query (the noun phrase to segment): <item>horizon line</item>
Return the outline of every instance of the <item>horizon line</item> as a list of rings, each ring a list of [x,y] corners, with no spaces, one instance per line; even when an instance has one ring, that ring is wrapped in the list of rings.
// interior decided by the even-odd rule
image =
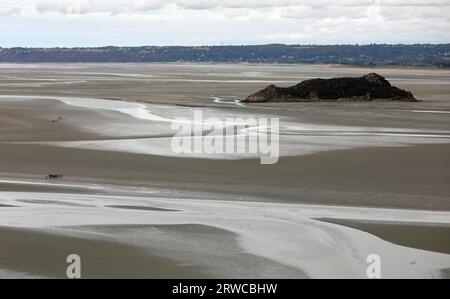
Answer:
[[[361,43],[325,44],[297,44],[277,43],[255,44],[215,44],[207,45],[209,44],[197,45],[132,45],[134,46],[126,45],[113,45],[91,46],[88,45],[84,46],[4,46],[0,46],[0,49],[12,49],[16,48],[39,49],[56,49],[60,48],[71,49],[77,49],[100,48],[130,48],[153,47],[157,48],[172,47],[182,47],[186,48],[207,47],[244,47],[267,46],[314,46],[318,47],[323,46],[408,46],[431,45],[437,46],[440,45],[450,45],[450,41],[445,43]]]

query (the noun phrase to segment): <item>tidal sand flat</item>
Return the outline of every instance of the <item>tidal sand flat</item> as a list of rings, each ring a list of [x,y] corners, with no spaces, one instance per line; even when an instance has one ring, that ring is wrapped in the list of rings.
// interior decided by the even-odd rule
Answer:
[[[16,207],[11,205],[0,204],[0,208],[5,208]]]
[[[441,278],[450,266],[446,227],[450,222],[450,97],[450,72],[445,70],[382,69],[375,70],[397,86],[412,91],[420,103],[267,103],[247,105],[238,101],[272,83],[286,87],[309,78],[357,77],[373,71],[369,69],[300,65],[129,64],[75,65],[3,65],[0,74],[0,238],[6,248],[1,248],[0,277],[64,277],[67,254],[81,252],[86,277],[225,278],[366,278],[366,256],[377,252],[383,260],[383,278]],[[205,119],[274,117],[280,120],[280,161],[274,165],[261,165],[258,156],[250,154],[177,154],[171,148],[174,122],[196,123],[192,113],[201,110]],[[345,223],[318,221],[324,219],[353,219]],[[45,179],[50,174],[62,174],[63,179]],[[253,127],[250,132],[264,132],[263,128]],[[421,233],[417,236],[406,233],[409,229]],[[39,258],[31,252],[43,252]],[[99,255],[108,252],[104,260]]]
[[[198,191],[209,192],[211,198],[232,194],[231,198],[239,199],[243,196],[252,196],[256,200],[279,202],[314,203],[362,206],[412,208],[418,209],[448,210],[450,206],[449,200],[450,188],[448,182],[450,177],[449,162],[449,145],[426,145],[406,147],[333,151],[295,157],[282,157],[278,163],[270,167],[261,166],[256,159],[235,160],[231,161],[223,160],[176,158],[122,153],[31,145],[0,145],[3,171],[14,173],[29,173],[42,180],[40,185],[16,185],[15,189],[10,186],[7,190],[38,190],[45,191],[50,188],[58,193],[71,192],[80,193],[93,192],[86,188],[80,190],[79,184],[59,185],[45,187],[49,182],[42,179],[43,175],[55,169],[59,169],[68,177],[76,181],[93,182],[101,181],[115,184],[158,187],[186,192]],[[113,187],[109,186],[105,189],[95,188],[94,192],[104,193]]]
[[[83,188],[78,185],[64,184],[58,184],[49,182],[48,180],[42,179],[42,176],[39,176],[39,180],[35,182],[27,182],[30,184],[27,184],[20,180],[16,178],[13,180],[0,180],[0,191],[13,191],[20,190],[24,192],[31,191],[40,192],[46,192],[65,193],[76,192],[81,194],[84,193],[91,193],[93,190],[87,186]],[[100,189],[96,191],[101,191]]]
[[[50,278],[66,278],[66,257],[74,252],[83,257],[82,269],[84,278],[168,278],[172,277],[183,278],[206,277],[199,267],[186,265],[178,265],[176,261],[153,254],[149,251],[123,244],[99,240],[57,235],[42,230],[5,228],[0,229],[0,238],[2,245],[0,251],[0,268],[8,271],[12,277],[31,277],[36,276]]]
[[[390,242],[404,246],[443,253],[450,254],[450,227],[448,224],[430,223],[426,224],[414,223],[390,222],[382,222],[359,220],[333,219],[320,219],[320,220],[362,230],[370,233]]]
[[[109,206],[105,206],[107,207],[119,209],[132,210],[151,211],[159,211],[172,212],[176,212],[177,210],[164,209],[155,207],[143,206],[138,206],[120,205],[111,205]]]
[[[65,267],[64,254],[78,253],[96,269],[88,270],[95,277],[108,276],[107,272],[118,265],[124,268],[124,274],[141,277],[154,277],[158,275],[155,269],[147,269],[154,261],[153,256],[165,258],[165,262],[156,264],[162,276],[175,278],[190,277],[208,277],[231,278],[238,276],[248,278],[366,278],[366,256],[375,251],[382,257],[385,278],[425,278],[438,277],[441,269],[450,267],[449,255],[397,245],[362,231],[331,223],[327,223],[314,219],[321,218],[340,217],[344,219],[367,219],[373,221],[414,221],[424,226],[435,223],[449,224],[449,213],[393,209],[351,208],[347,207],[220,200],[201,200],[186,198],[179,194],[177,198],[170,198],[163,194],[142,197],[128,189],[129,196],[7,192],[0,192],[0,202],[14,203],[20,200],[21,208],[1,210],[0,226],[9,229],[0,231],[0,237],[8,249],[22,244],[22,250],[4,252],[6,257],[0,268],[40,276],[53,276],[58,267]],[[28,251],[33,248],[33,234],[45,243],[57,242],[56,251],[49,255],[35,250],[32,259],[41,254],[43,259],[53,259],[54,271],[39,271],[40,266],[31,269],[21,262],[20,255],[26,256]],[[161,208],[153,211],[115,209],[107,207],[111,205],[151,206]],[[103,251],[116,246],[131,258],[130,262],[114,249],[103,260],[99,255]],[[79,203],[79,205],[62,205],[58,203],[41,205],[35,203],[49,200],[61,202]],[[172,265],[189,265],[184,272],[164,272],[172,269]],[[134,259],[145,259],[144,267],[135,268]],[[83,207],[86,201],[90,201],[90,207]],[[114,262],[117,257],[121,262]]]

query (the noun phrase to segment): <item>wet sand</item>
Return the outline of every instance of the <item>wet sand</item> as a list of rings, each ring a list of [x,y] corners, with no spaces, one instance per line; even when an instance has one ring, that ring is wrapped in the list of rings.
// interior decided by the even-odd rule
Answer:
[[[450,279],[450,269],[445,269],[441,270],[441,278],[444,279]]]
[[[202,225],[167,225],[155,226],[133,225],[114,225],[102,226],[82,226],[47,229],[21,229],[0,227],[0,269],[6,269],[19,276],[31,277],[35,276],[51,278],[66,278],[66,256],[76,253],[81,257],[81,268],[82,278],[92,279],[105,278],[131,278],[186,279],[233,278],[237,276],[243,278],[306,278],[305,274],[298,270],[278,264],[269,260],[243,252],[236,244],[235,235],[226,231]]]
[[[448,228],[434,225],[437,221],[448,224],[450,207],[450,71],[434,70],[377,69],[397,86],[413,91],[422,103],[328,103],[236,105],[236,101],[272,83],[286,87],[308,78],[363,75],[374,70],[325,66],[291,65],[126,64],[82,65],[47,65],[0,66],[0,153],[0,243],[8,245],[0,247],[0,277],[64,277],[66,255],[78,251],[85,257],[86,267],[85,277],[222,278],[340,278],[365,277],[365,257],[376,249],[387,263],[387,277],[437,277],[440,270],[449,267]],[[259,159],[232,160],[169,156],[163,144],[152,144],[154,140],[170,139],[170,119],[187,115],[194,108],[200,108],[208,116],[230,116],[279,117],[286,125],[282,142],[289,151],[274,166],[259,165]],[[135,117],[130,111],[96,108],[95,99],[111,99],[123,106],[123,101],[145,104],[149,113]],[[111,140],[111,146],[94,150],[75,144]],[[70,105],[70,97],[85,99],[93,107]],[[364,219],[345,222],[316,222],[315,218]],[[50,173],[64,173],[64,179],[52,182],[43,178]],[[132,146],[145,148],[143,152],[129,152]]]
[[[353,228],[367,232],[385,240],[400,245],[425,250],[443,253],[450,254],[450,224],[428,223],[429,224],[420,223],[412,223],[372,221],[362,220],[330,219],[324,219],[317,219],[319,220]]]
[[[75,253],[82,257],[82,268],[83,278],[194,278],[207,276],[198,266],[178,265],[176,261],[162,257],[143,249],[123,244],[100,240],[79,238],[52,234],[44,231],[25,229],[0,228],[0,268],[35,276],[41,276],[51,278],[67,278],[66,273],[67,266],[66,259],[68,255]]]
[[[39,185],[30,185],[19,183],[9,182],[11,183],[5,183],[0,181],[0,191],[15,191],[19,190],[23,192],[32,192],[30,191],[39,192],[44,192],[65,193],[76,193],[81,194],[85,193],[88,194],[94,191],[84,188],[79,188],[72,186],[67,186],[55,184],[51,185],[51,184],[48,180],[44,180],[41,173],[37,176],[39,180],[40,178],[41,184]],[[18,177],[13,176],[16,178]]]
[[[56,169],[65,174],[68,179],[84,181],[100,181],[127,185],[159,187],[190,191],[201,191],[221,194],[253,196],[265,201],[307,203],[337,204],[342,205],[428,209],[435,210],[450,210],[450,154],[450,145],[426,145],[407,147],[348,150],[319,153],[312,155],[296,157],[283,157],[278,164],[268,167],[259,164],[258,160],[246,160],[228,161],[164,157],[40,146],[36,145],[10,145],[2,144],[0,148],[0,155],[2,159],[2,172],[42,175]],[[10,188],[2,190],[15,191]]]
[[[89,205],[83,204],[78,204],[74,203],[57,201],[47,200],[20,200],[20,199],[16,202],[29,204],[46,205],[57,205],[69,207],[94,207]]]
[[[9,192],[0,192],[0,202],[11,204],[20,203],[20,207],[12,209],[1,209],[0,227],[31,230],[55,235],[84,240],[107,241],[101,245],[106,251],[112,242],[147,250],[150,254],[176,261],[177,265],[196,265],[205,269],[210,277],[275,278],[365,278],[367,265],[365,259],[367,255],[375,252],[383,258],[383,278],[432,278],[441,269],[450,267],[450,255],[396,245],[361,231],[334,224],[316,220],[320,218],[340,217],[344,219],[365,219],[373,221],[416,223],[425,226],[435,223],[449,223],[448,212],[437,212],[390,209],[356,208],[336,206],[307,205],[225,200],[194,200],[173,191],[176,197],[168,197],[166,193],[143,197],[140,190],[128,189],[128,196]],[[149,206],[162,208],[154,211],[114,209],[109,205]],[[95,251],[85,254],[95,266]],[[6,239],[1,243],[8,245],[15,240]],[[0,276],[9,275],[0,269]],[[42,273],[33,273],[33,276],[42,276]],[[170,213],[164,210],[178,210]]]
[[[108,205],[110,206],[105,206],[107,207],[119,209],[131,210],[146,211],[151,211],[170,212],[177,212],[178,210],[165,209],[153,207],[141,206],[136,206],[118,205]]]

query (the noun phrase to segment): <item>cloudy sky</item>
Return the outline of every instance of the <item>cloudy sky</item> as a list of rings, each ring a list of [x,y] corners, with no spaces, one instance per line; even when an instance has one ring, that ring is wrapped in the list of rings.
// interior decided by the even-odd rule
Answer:
[[[450,43],[450,0],[0,0],[0,47],[25,46],[94,46],[117,45],[121,46],[150,45],[190,45],[287,43],[292,44],[419,43]]]

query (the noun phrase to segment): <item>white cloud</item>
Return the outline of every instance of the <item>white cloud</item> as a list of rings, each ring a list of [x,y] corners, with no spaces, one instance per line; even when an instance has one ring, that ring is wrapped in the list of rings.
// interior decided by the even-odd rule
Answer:
[[[21,10],[20,8],[16,7],[0,7],[0,16],[12,16],[20,14]]]
[[[340,7],[366,7],[375,5],[388,6],[428,7],[437,6],[450,6],[450,1],[446,0],[339,0],[317,0],[313,1],[307,0],[208,0],[111,0],[107,1],[101,0],[39,0],[36,4],[36,8],[40,13],[49,12],[57,12],[69,14],[81,14],[101,12],[114,13],[130,13],[157,10],[169,6],[176,6],[183,9],[202,10],[222,8],[223,9],[237,9],[241,8],[252,9],[276,8],[285,7],[299,7],[304,6],[313,8]]]
[[[11,45],[67,45],[72,46],[97,45],[190,44],[215,44],[224,42],[228,44],[271,43],[360,43],[383,42],[404,43],[427,42],[450,42],[450,0],[0,0],[0,7],[0,46]]]

